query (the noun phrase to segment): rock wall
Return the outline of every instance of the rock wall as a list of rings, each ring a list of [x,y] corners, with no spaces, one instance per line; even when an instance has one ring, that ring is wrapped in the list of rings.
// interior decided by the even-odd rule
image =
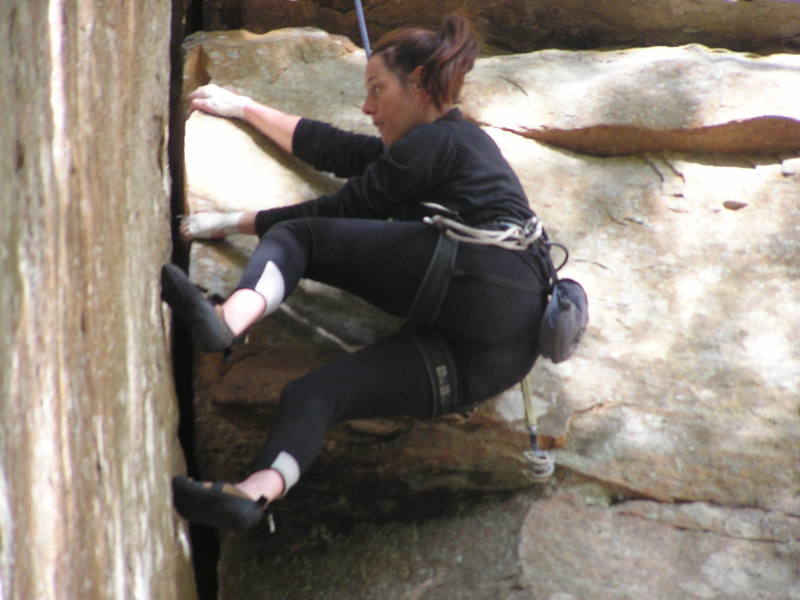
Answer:
[[[421,26],[436,27],[444,16],[456,10],[464,11],[472,16],[488,44],[503,49],[521,52],[544,48],[584,49],[621,46],[676,45],[695,43],[745,51],[765,52],[800,47],[800,5],[790,0],[630,0],[623,2],[612,0],[440,0],[436,2],[403,0],[362,0],[370,37],[374,41],[387,31],[408,24],[410,14]],[[242,27],[258,34],[282,27],[316,26],[330,32],[346,35],[361,44],[353,0],[202,0],[206,30],[237,29]]]
[[[518,390],[512,389],[471,413],[429,420],[351,421],[331,432],[319,462],[286,499],[276,505],[280,533],[225,537],[220,566],[221,598],[419,598],[432,599],[635,598],[797,599],[800,557],[800,363],[798,298],[800,294],[800,113],[791,101],[800,91],[800,56],[788,54],[755,56],[691,45],[591,52],[547,51],[480,59],[469,79],[463,109],[495,139],[515,169],[551,236],[570,247],[571,259],[563,274],[581,280],[590,296],[591,324],[575,358],[559,366],[540,360],[531,374],[542,433],[556,449],[558,472],[547,486],[533,486],[522,454],[527,442]],[[284,308],[254,328],[249,345],[236,348],[229,363],[216,356],[202,357],[196,378],[197,460],[206,477],[232,479],[244,474],[268,431],[280,389],[289,379],[387,332],[398,325],[355,299],[306,281]],[[373,131],[360,111],[365,56],[348,39],[306,29],[277,31],[261,36],[242,31],[199,34],[187,41],[186,90],[209,81],[239,89],[266,103],[358,131]],[[339,184],[280,152],[243,124],[196,113],[187,120],[185,145],[189,209],[243,210],[302,201]],[[224,241],[193,244],[191,276],[210,291],[224,295],[234,287],[254,240],[238,235]]]
[[[170,475],[184,468],[176,433],[178,419],[169,352],[168,316],[160,302],[159,269],[170,253],[167,141],[171,3],[149,0],[139,2],[32,0],[0,3],[0,106],[0,200],[2,204],[0,264],[0,592],[2,600],[191,598],[195,596],[186,534],[172,512],[169,488]]]

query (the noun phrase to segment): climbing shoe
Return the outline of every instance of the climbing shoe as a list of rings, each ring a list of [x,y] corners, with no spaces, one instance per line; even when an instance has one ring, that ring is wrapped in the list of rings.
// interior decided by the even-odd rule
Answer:
[[[270,522],[270,530],[274,527],[268,510],[268,500],[262,496],[258,501],[254,501],[232,484],[219,482],[201,482],[182,475],[174,476],[172,482],[174,507],[182,517],[193,523],[213,526],[222,530],[247,531],[259,524],[266,515]]]
[[[206,298],[200,289],[190,281],[186,273],[174,264],[169,263],[162,266],[162,297],[172,308],[176,316],[191,329],[193,337],[199,349],[204,352],[219,352],[228,349],[234,341],[234,335],[217,314],[210,300]]]

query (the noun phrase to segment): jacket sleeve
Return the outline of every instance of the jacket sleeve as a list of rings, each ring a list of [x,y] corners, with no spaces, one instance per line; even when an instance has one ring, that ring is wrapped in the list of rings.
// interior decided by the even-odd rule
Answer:
[[[408,135],[366,166],[361,174],[350,179],[336,192],[295,205],[260,211],[256,219],[256,232],[261,236],[276,223],[287,220],[308,217],[329,217],[386,219],[391,217],[401,219],[405,218],[411,207],[434,196],[440,180],[447,147],[447,140],[429,128],[421,127]]]
[[[332,173],[339,177],[350,177],[362,173],[366,167],[384,152],[383,142],[378,137],[344,131],[325,123],[308,119],[301,119],[295,129],[292,142],[293,154],[318,170]]]

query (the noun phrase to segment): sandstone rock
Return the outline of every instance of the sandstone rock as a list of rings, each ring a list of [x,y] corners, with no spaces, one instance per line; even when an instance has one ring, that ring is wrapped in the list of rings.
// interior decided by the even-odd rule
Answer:
[[[744,600],[754,598],[790,600],[800,597],[798,582],[800,551],[796,543],[800,520],[784,514],[702,504],[669,505],[647,502],[622,503],[609,508],[588,505],[579,497],[556,497],[537,503],[528,514],[520,534],[519,558],[523,571],[518,582],[519,590],[507,597],[516,600],[539,598],[635,598],[645,600],[668,598]]]
[[[800,150],[800,109],[793,100],[800,92],[800,56],[786,54],[757,57],[694,45],[681,47],[656,47],[611,51],[568,52],[551,50],[510,57],[497,57],[480,60],[467,82],[465,112],[480,122],[508,129],[544,142],[582,152],[609,155],[667,149],[691,152],[772,152]]]
[[[507,0],[501,2],[488,2],[481,0],[447,0],[434,3],[404,0],[363,0],[371,40],[376,40],[390,29],[410,25],[436,28],[444,16],[456,10],[463,10],[470,14],[489,44],[512,51],[523,52],[549,47],[581,49],[616,46],[675,45],[695,43],[741,50],[775,50],[781,48],[796,48],[800,37],[800,8],[795,2],[783,0],[734,1],[640,0],[621,3],[613,0]],[[314,26],[360,41],[353,0],[203,0],[207,29],[243,27],[260,34],[276,28]]]
[[[226,574],[221,582],[219,600],[271,600],[279,598],[301,598],[308,600],[355,598],[366,600],[383,600],[389,598],[416,598],[430,600],[493,600],[507,597],[516,586],[522,567],[519,560],[520,534],[534,496],[527,495],[493,503],[483,503],[473,507],[451,506],[449,517],[408,523],[392,522],[382,524],[358,523],[346,534],[339,529],[319,526],[301,538],[292,536],[293,543],[287,545],[285,531],[272,537],[257,535],[226,539],[223,544],[220,570]]]
[[[493,99],[503,112],[470,102],[519,175],[550,236],[570,247],[571,259],[563,274],[580,280],[590,296],[591,323],[575,358],[558,366],[541,360],[531,373],[545,435],[564,438],[557,476],[524,520],[500,529],[518,540],[520,556],[500,560],[474,550],[464,565],[497,565],[491,573],[519,574],[480,598],[504,589],[510,598],[580,597],[618,577],[622,591],[594,597],[645,597],[652,579],[652,597],[726,597],[724,576],[751,560],[765,569],[764,579],[741,575],[741,596],[795,598],[788,584],[796,574],[796,518],[800,513],[797,448],[800,437],[800,352],[796,343],[800,317],[795,305],[800,289],[797,154],[751,155],[749,145],[729,146],[727,155],[674,151],[666,147],[623,157],[599,157],[541,143],[523,134],[545,122],[563,130],[586,128],[589,121],[564,123],[555,107],[575,89],[574,65],[584,56],[584,72],[612,71],[645,49],[620,53],[538,53],[481,60],[467,93]],[[326,449],[309,475],[278,508],[279,520],[309,536],[302,522],[404,519],[443,514],[465,493],[529,488],[530,478],[520,454],[527,443],[518,391],[511,390],[472,413],[425,422],[404,420],[343,424],[329,436]],[[397,326],[352,298],[307,283],[282,312],[254,329],[251,344],[237,349],[230,364],[205,356],[197,372],[198,460],[210,477],[233,478],[245,472],[268,431],[279,389],[292,378]],[[332,121],[353,130],[370,131],[360,112],[363,54],[319,32],[294,30],[253,38],[225,32],[194,38],[188,80],[212,79],[290,111]],[[336,185],[265,144],[247,126],[195,113],[187,123],[187,179],[190,207],[229,210],[300,201]],[[400,526],[366,526],[332,543],[356,581],[337,580],[308,598],[355,596],[380,572],[397,587],[382,597],[474,597],[443,594],[465,571],[449,552],[436,569],[402,583],[390,575],[401,561],[436,552],[458,520]],[[701,138],[712,122],[738,128],[742,122],[777,114],[795,124],[795,108],[766,94],[757,115],[732,86],[726,108],[711,94],[698,94],[691,118],[684,125]],[[217,294],[230,291],[254,241],[235,237],[225,242],[197,243],[192,247],[192,277]],[[222,567],[228,597],[248,597],[237,581],[276,577],[282,559],[265,557],[256,538],[227,540]],[[565,65],[565,77],[549,82],[550,109],[502,79],[515,64],[539,64],[546,59]],[[763,88],[789,90],[797,70],[791,56],[755,58],[724,52],[727,61],[741,66],[742,91],[752,71],[773,73],[776,81],[759,79]],[[645,78],[639,94],[632,91],[611,130],[635,116],[637,135],[649,136],[665,125],[651,108],[654,80]],[[702,65],[724,53],[693,47],[660,50],[685,67],[655,70],[668,88],[685,69],[699,73],[698,88],[711,76]],[[365,545],[368,535],[392,530],[387,548],[417,531],[421,541],[400,558]],[[545,577],[536,565],[548,544],[564,553],[581,548],[569,568]],[[300,549],[290,562],[295,569],[335,569],[320,553]],[[622,549],[641,554],[664,539],[665,547],[637,560],[638,569],[625,573]],[[235,65],[256,56],[264,62],[250,79]],[[515,70],[520,81],[533,81],[536,68]],[[589,551],[599,539],[599,566],[594,568]],[[479,529],[490,548],[501,542]],[[586,494],[586,481],[595,482],[597,495]],[[762,150],[781,137],[765,135]],[[327,73],[322,93],[316,92],[323,70]],[[661,502],[690,502],[686,509]]]
[[[555,50],[480,59],[466,81],[464,112],[480,123],[510,130],[543,142],[584,153],[611,155],[663,150],[712,153],[795,152],[800,150],[800,110],[792,100],[800,93],[800,56],[785,54],[758,57],[695,45],[675,48],[657,47],[610,51],[576,52]],[[299,30],[286,30],[258,36],[243,32],[200,33],[187,41],[186,90],[211,80],[255,95],[266,102],[325,120],[344,119],[343,126],[360,131],[370,131],[370,121],[352,109],[361,106],[363,56],[344,38]],[[319,56],[309,67],[303,66],[311,52]],[[313,102],[318,90],[322,90],[327,102]]]
[[[780,513],[702,503],[668,504],[640,500],[610,505],[602,491],[586,485],[545,498],[523,493],[508,499],[466,507],[449,507],[448,517],[407,523],[359,524],[346,535],[331,529],[315,528],[291,548],[279,536],[226,539],[221,568],[227,575],[220,589],[220,600],[268,600],[292,596],[312,600],[347,598],[374,600],[386,598],[424,598],[428,600],[531,600],[543,598],[565,600],[589,598],[660,600],[664,598],[794,600],[799,597],[800,519]]]
[[[191,598],[195,596],[186,535],[172,509],[169,494],[170,475],[186,468],[175,434],[178,418],[170,365],[167,317],[160,300],[159,267],[169,256],[169,177],[167,151],[170,4],[156,1],[71,3],[34,1],[0,3],[0,84],[4,117],[0,126],[0,196],[2,204],[0,264],[0,430],[0,598],[11,599]]]

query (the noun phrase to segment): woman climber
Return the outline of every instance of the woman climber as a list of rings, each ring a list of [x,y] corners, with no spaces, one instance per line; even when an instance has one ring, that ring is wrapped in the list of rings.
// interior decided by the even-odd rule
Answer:
[[[201,352],[224,351],[257,320],[274,311],[304,277],[346,290],[407,321],[399,332],[290,382],[282,392],[277,420],[250,476],[237,483],[211,483],[176,475],[172,483],[177,512],[189,521],[243,531],[260,522],[269,503],[286,494],[313,462],[330,427],[347,419],[400,416],[431,417],[488,399],[522,380],[536,360],[539,330],[553,271],[539,221],[529,207],[520,182],[489,136],[455,109],[464,78],[475,62],[479,44],[467,19],[456,15],[447,18],[438,32],[411,27],[388,33],[377,42],[365,68],[366,97],[362,109],[371,118],[381,137],[349,133],[317,121],[290,115],[210,84],[191,93],[192,108],[220,116],[244,119],[283,149],[319,169],[350,179],[336,192],[296,205],[248,213],[198,213],[183,220],[182,233],[186,239],[221,237],[233,233],[257,234],[260,239],[233,294],[215,307],[176,265],[166,264],[162,271],[163,296],[180,319],[186,321]]]

